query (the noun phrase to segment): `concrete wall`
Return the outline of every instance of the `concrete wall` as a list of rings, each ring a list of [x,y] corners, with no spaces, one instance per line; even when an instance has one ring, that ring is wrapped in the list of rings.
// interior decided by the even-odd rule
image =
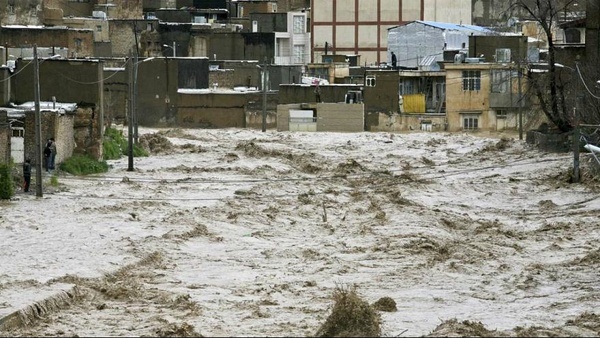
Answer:
[[[317,131],[338,132],[361,132],[365,130],[364,117],[364,105],[362,104],[316,103]]]
[[[256,61],[220,61],[210,61],[210,66],[218,66],[218,70],[211,70],[209,76],[210,76],[209,83],[210,88],[217,82],[219,88],[233,88],[237,86],[254,87],[262,89],[262,69],[258,67],[260,64]],[[279,90],[279,85],[284,84],[299,83],[302,75],[302,66],[285,66],[269,65],[268,69],[269,73],[269,77],[268,90]]]
[[[277,1],[250,1],[246,2],[238,2],[238,13],[232,13],[233,16],[239,16],[237,15],[241,10],[242,14],[241,17],[249,17],[251,13],[270,13],[278,11],[277,5]],[[240,9],[243,8],[243,10]]]
[[[422,130],[422,125],[426,123],[431,125],[431,131],[446,131],[446,114],[390,114],[374,112],[367,112],[365,117],[366,131],[379,132],[383,131],[388,132],[413,131]]]
[[[250,21],[257,21],[258,28],[258,32],[264,33],[273,32],[286,32],[288,28],[287,15],[288,14],[284,12],[280,13],[250,13]]]
[[[30,47],[33,45],[40,47],[58,47],[67,48],[71,57],[85,57],[94,55],[94,35],[92,30],[86,29],[73,29],[57,27],[39,28],[11,27],[0,27],[0,45],[16,48],[25,47]]]
[[[289,110],[313,110],[316,117],[316,130],[323,132],[361,132],[365,130],[364,116],[364,104],[329,103],[319,103],[315,104],[281,104],[277,106],[277,131],[289,131],[290,114]]]
[[[5,67],[0,67],[0,106],[5,106],[9,101],[10,103],[11,85],[11,81],[7,81],[11,74],[9,68]]]
[[[363,86],[363,96],[365,104],[365,112],[372,112],[395,113],[399,111],[398,93],[399,81],[399,76],[397,71],[366,71],[365,76],[375,76],[375,86],[371,87]]]
[[[71,16],[91,16],[94,8],[95,1],[85,2],[74,2],[70,0],[43,0],[45,8],[53,9],[57,9],[62,11],[62,16],[66,17]]]
[[[279,88],[279,104],[306,103],[316,102],[315,86],[311,85],[285,85],[281,84]],[[319,86],[321,101],[332,103],[344,102],[346,93],[350,90],[360,90],[361,86],[350,84],[345,85],[323,85]]]
[[[495,57],[496,49],[503,48],[509,48],[511,51],[511,61],[524,63],[527,62],[527,36],[469,36],[469,57],[478,57],[483,54],[486,62],[496,62]]]
[[[52,59],[41,62],[39,67],[40,87],[40,101],[51,101],[54,96],[57,102],[76,103],[81,106],[91,105],[95,106],[100,104],[99,92],[101,85],[98,80],[102,74],[102,62],[95,60],[66,60]],[[17,69],[21,70],[13,79],[12,87],[14,88],[12,98],[14,102],[19,103],[35,100],[34,93],[34,70],[32,66],[26,66],[31,60],[17,60]]]
[[[244,106],[246,102],[246,96],[233,94],[219,94],[212,93],[208,94],[179,94],[180,105],[174,124],[183,128],[225,128],[229,127],[246,128]]]
[[[136,52],[136,36],[134,32],[137,31],[137,50],[140,56],[158,56],[162,54],[162,44],[160,37],[158,20],[109,20],[109,30],[112,53],[112,57],[128,57],[130,50]]]
[[[214,92],[210,93],[188,94],[180,93],[178,98],[179,104],[174,125],[184,128],[249,128],[260,129],[262,126],[262,93],[247,93]],[[266,122],[267,122],[267,128],[274,128],[276,125],[276,95],[269,93],[268,98]]]
[[[71,156],[75,147],[74,130],[74,114],[59,114],[55,112],[42,111],[40,112],[42,131],[41,137],[42,149],[49,138],[55,138],[57,149],[56,165],[58,165]],[[31,159],[32,166],[37,165],[36,148],[36,142],[35,137],[36,133],[35,126],[35,113],[32,111],[26,113],[25,119],[24,130],[25,139],[24,142],[24,150],[25,158]],[[42,163],[43,168],[46,165]]]
[[[42,0],[31,0],[27,1],[21,0],[0,0],[0,25],[41,25],[43,16],[42,5]]]
[[[489,95],[491,91],[489,65],[483,64],[449,64],[445,66],[447,79],[455,79],[447,81],[446,88],[446,107],[449,131],[459,131],[463,130],[462,119],[465,114],[479,115],[478,125],[480,130],[485,130],[489,124],[490,113],[489,100]],[[480,90],[462,90],[462,71],[481,71],[480,84]]]
[[[298,11],[304,9],[308,9],[310,6],[310,0],[278,0],[277,4],[277,8],[278,12],[283,12]]]
[[[137,104],[138,124],[145,126],[170,126],[176,123],[179,96],[177,92],[178,88],[188,88],[199,89],[208,87],[208,60],[204,58],[168,58],[158,58],[139,64],[137,84],[138,91]]]

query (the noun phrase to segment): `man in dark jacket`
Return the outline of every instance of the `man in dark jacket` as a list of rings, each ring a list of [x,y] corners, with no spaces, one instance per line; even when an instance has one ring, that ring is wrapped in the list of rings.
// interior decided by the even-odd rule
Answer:
[[[52,149],[51,151],[52,142],[49,138],[44,149],[43,153],[46,166],[46,171],[48,171],[53,168],[51,168],[51,161]]]
[[[23,164],[23,168],[24,186],[24,192],[28,192],[29,190],[31,178],[31,166],[30,161],[28,158]]]

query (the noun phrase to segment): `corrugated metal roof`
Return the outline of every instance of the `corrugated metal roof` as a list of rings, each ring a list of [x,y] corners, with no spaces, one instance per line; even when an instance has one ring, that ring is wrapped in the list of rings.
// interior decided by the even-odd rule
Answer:
[[[422,21],[418,20],[414,22],[416,22],[424,24],[442,29],[451,30],[465,31],[470,32],[474,31],[482,33],[493,33],[495,32],[484,27],[472,25],[467,25],[450,23],[446,23],[431,21]]]
[[[436,55],[427,55],[429,56],[425,56],[419,63],[420,66],[431,66],[431,65],[436,63]]]

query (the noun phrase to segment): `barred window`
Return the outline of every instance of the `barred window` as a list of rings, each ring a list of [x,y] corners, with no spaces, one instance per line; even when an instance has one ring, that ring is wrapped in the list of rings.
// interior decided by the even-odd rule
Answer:
[[[464,117],[463,115],[463,130],[474,130],[478,129],[478,116],[469,115],[465,115]]]
[[[481,71],[463,71],[462,73],[463,85],[463,90],[466,91],[479,91],[481,88]]]

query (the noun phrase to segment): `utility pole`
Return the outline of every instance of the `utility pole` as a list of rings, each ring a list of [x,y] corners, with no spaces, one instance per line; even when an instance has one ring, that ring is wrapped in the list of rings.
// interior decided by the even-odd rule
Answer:
[[[36,197],[43,197],[42,184],[42,172],[43,168],[42,163],[42,136],[40,105],[40,93],[39,62],[37,50],[37,45],[34,45],[33,49],[34,57],[34,86],[35,108],[35,137],[36,145],[35,149],[36,163]]]
[[[133,104],[132,117],[134,132],[133,131],[134,144],[138,145],[138,127],[137,104],[137,98],[138,92],[137,87],[138,65],[138,55],[135,51],[133,65],[134,70],[133,79],[133,100],[132,98]]]
[[[263,97],[262,118],[262,132],[266,132],[266,117],[267,97],[267,93],[268,71],[268,67],[266,59],[265,60],[265,61],[263,69]]]
[[[580,77],[578,64],[579,63],[575,62],[575,67],[572,73],[575,75],[577,83],[576,88],[575,102],[573,110],[573,119],[574,123],[573,138],[572,143],[573,141],[574,166],[573,167],[573,183],[580,183],[579,153],[579,142],[580,134],[579,125],[578,108],[580,107],[579,102],[580,98],[582,99],[581,85],[580,84],[583,79]]]
[[[128,93],[129,97],[128,104],[129,108],[128,115],[128,167],[127,171],[134,171],[133,154],[133,115],[134,107],[133,103],[134,89],[134,72],[133,67],[134,67],[132,55],[132,51],[130,49],[129,56],[127,65],[128,67]]]
[[[580,132],[578,123],[578,119],[576,115],[576,109],[574,106],[575,124],[573,134],[573,141],[572,139],[573,145],[574,160],[573,175],[573,183],[580,183],[579,152],[579,144]]]
[[[519,130],[519,140],[523,140],[523,125],[522,106],[522,98],[521,77],[521,72],[522,72],[520,60],[517,64],[518,68],[518,108]]]

